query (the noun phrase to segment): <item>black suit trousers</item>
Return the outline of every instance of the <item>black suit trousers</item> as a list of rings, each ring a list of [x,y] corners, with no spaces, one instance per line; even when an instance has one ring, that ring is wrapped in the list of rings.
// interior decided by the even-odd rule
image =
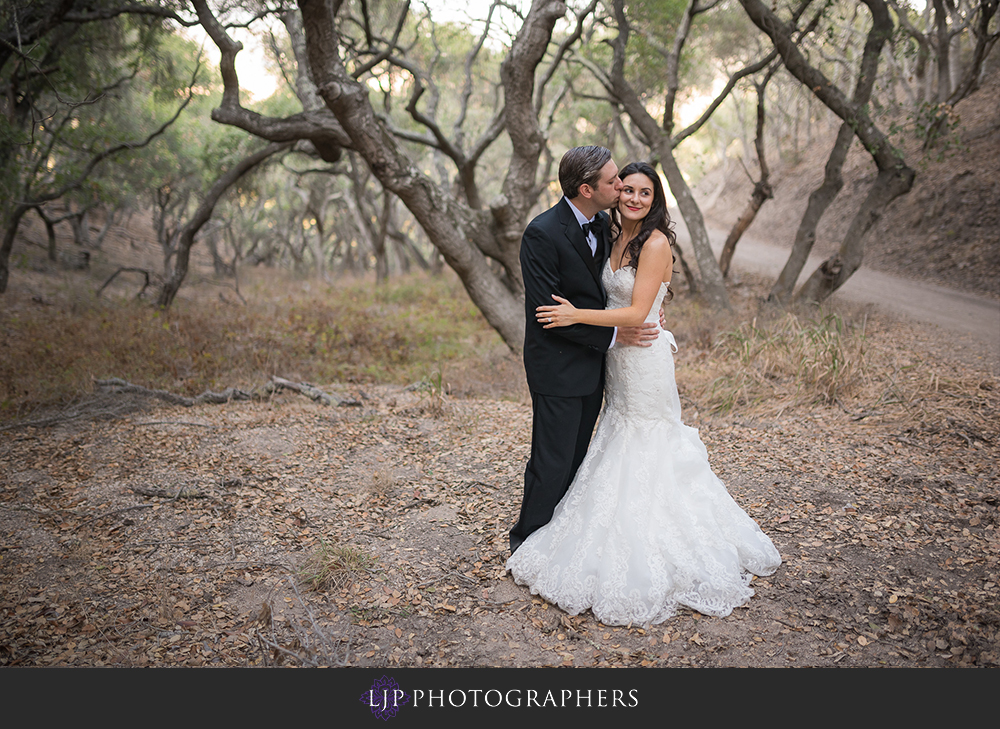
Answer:
[[[555,507],[565,494],[586,454],[603,401],[603,385],[592,394],[580,397],[565,397],[545,395],[532,392],[533,422],[531,452],[525,471],[524,492],[519,519],[510,532],[510,545],[512,553],[533,532],[550,521]]]

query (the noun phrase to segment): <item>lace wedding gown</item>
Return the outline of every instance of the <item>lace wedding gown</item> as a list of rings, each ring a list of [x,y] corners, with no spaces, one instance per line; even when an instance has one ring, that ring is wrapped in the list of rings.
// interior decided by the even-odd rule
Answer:
[[[587,454],[569,490],[557,506],[549,523],[529,536],[505,564],[515,580],[574,616],[590,608],[597,619],[606,625],[655,624],[674,616],[681,605],[707,615],[725,616],[752,597],[751,574],[771,575],[782,562],[777,550],[752,519],[735,503],[709,465],[706,449],[695,430],[681,423],[672,352],[677,350],[672,333],[663,331],[650,347],[617,347],[608,352],[604,409]],[[613,273],[609,263],[602,272],[610,309],[630,306],[635,272],[626,266]],[[663,283],[646,321],[655,322],[667,287]]]

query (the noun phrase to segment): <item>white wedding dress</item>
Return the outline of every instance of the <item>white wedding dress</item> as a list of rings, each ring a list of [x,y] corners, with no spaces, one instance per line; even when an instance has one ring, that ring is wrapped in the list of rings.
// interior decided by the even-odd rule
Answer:
[[[673,334],[663,331],[650,347],[616,347],[608,352],[604,408],[588,452],[572,484],[548,524],[531,534],[506,563],[516,582],[575,616],[589,608],[600,622],[609,625],[646,625],[664,622],[683,606],[707,615],[725,616],[751,598],[750,576],[774,574],[782,560],[771,541],[731,497],[709,466],[707,451],[696,430],[681,423],[672,352],[677,350]],[[630,306],[635,273],[627,266],[613,272],[608,264],[602,273],[610,309]],[[658,313],[667,288],[663,283],[646,321],[658,322]]]

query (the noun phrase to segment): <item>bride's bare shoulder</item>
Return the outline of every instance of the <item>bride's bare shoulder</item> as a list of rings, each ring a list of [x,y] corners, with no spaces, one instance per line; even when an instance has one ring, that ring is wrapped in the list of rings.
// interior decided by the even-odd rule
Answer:
[[[669,283],[672,273],[674,258],[670,243],[666,235],[661,230],[654,230],[646,242],[643,247],[644,251],[648,250],[655,253],[656,257],[666,263],[665,269],[663,275],[663,280]]]
[[[668,238],[663,232],[657,229],[654,229],[644,245],[644,247],[652,245],[654,247],[665,247],[669,250],[670,244]]]
[[[673,254],[671,248],[670,242],[665,234],[659,230],[654,230],[642,248],[648,249],[673,260]]]

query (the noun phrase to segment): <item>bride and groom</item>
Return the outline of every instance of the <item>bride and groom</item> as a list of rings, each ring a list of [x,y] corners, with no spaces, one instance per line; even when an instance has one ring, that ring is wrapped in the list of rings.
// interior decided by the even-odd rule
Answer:
[[[664,326],[661,304],[670,300],[673,237],[663,188],[654,170],[645,163],[632,163],[619,172],[607,148],[591,146],[571,149],[560,161],[559,180],[565,197],[530,223],[523,234],[520,256],[526,299],[525,369],[532,400],[533,432],[519,519],[510,532],[511,556],[506,565],[516,581],[573,615],[588,609],[606,625],[655,624],[672,617],[681,605],[708,615],[725,616],[751,598],[750,576],[772,574],[782,562],[777,551],[755,522],[736,504],[711,469],[697,430],[682,424],[672,356],[677,344]]]

